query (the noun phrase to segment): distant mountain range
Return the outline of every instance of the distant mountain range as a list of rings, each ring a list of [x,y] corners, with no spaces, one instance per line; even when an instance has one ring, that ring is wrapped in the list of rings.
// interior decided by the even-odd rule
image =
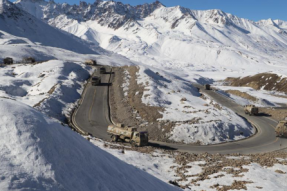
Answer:
[[[166,7],[158,1],[148,4],[133,6],[119,2],[111,1],[97,1],[91,4],[81,1],[79,5],[70,5],[66,3],[56,3],[52,1],[47,2],[43,0],[18,0],[14,4],[52,26],[72,34],[90,43],[93,43],[107,50],[121,54],[135,61],[144,61],[151,65],[164,66],[169,62],[181,62],[185,66],[197,66],[198,70],[246,70],[251,66],[255,66],[258,68],[264,68],[264,71],[269,70],[271,66],[285,64],[287,49],[287,22],[279,20],[264,20],[257,22],[235,16],[224,12],[220,10],[211,10],[201,11],[193,10],[178,6],[174,7]]]

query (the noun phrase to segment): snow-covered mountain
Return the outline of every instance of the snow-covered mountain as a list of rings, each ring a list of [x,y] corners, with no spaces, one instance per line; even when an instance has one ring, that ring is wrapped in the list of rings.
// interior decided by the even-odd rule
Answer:
[[[0,34],[1,57],[8,56],[13,56],[14,49],[21,47],[29,51],[33,54],[36,52],[41,52],[40,49],[47,48],[55,48],[62,49],[78,53],[91,54],[95,54],[96,52],[90,49],[82,40],[75,36],[64,32],[49,25],[38,19],[9,2],[5,0],[1,1],[0,29]],[[15,51],[18,53],[21,51]],[[14,46],[17,45],[17,48]],[[6,52],[3,50],[7,50]]]
[[[282,67],[286,67],[287,39],[287,22],[278,20],[270,20],[255,22],[232,15],[219,10],[196,11],[178,6],[174,7],[166,7],[158,1],[153,3],[136,6],[127,5],[119,2],[109,1],[97,1],[92,4],[82,2],[78,5],[70,5],[66,3],[62,4],[51,1],[47,2],[43,0],[18,0],[15,4],[38,18],[42,19],[51,25],[75,35],[90,42],[98,44],[103,48],[123,55],[133,60],[157,67],[172,68],[175,70],[184,67],[190,71],[204,71],[231,72],[231,75],[242,75],[242,73],[255,73],[269,71],[282,72]]]

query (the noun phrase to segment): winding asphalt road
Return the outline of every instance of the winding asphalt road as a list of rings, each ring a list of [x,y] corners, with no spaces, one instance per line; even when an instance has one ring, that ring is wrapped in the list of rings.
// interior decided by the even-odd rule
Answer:
[[[107,141],[110,137],[107,133],[107,129],[108,125],[112,124],[109,117],[108,92],[109,82],[111,74],[109,72],[105,74],[99,74],[99,67],[94,75],[101,77],[102,84],[98,86],[92,86],[90,80],[88,83],[82,96],[82,102],[80,106],[74,114],[73,118],[73,122],[77,127],[85,132],[90,134],[95,137],[100,138]],[[110,68],[106,68],[108,72]]]
[[[228,142],[216,145],[200,146],[180,144],[176,144],[159,142],[150,141],[150,144],[156,147],[160,147],[168,149],[174,149],[187,152],[198,153],[208,152],[209,153],[220,153],[224,154],[231,153],[239,153],[246,154],[267,152],[285,149],[287,148],[287,139],[280,138],[276,138],[274,129],[278,122],[269,117],[263,116],[249,116],[244,113],[243,107],[239,105],[227,97],[214,91],[208,90],[204,90],[203,86],[196,84],[192,84],[197,87],[200,88],[201,92],[209,96],[220,104],[229,108],[241,116],[245,117],[250,122],[257,127],[258,133],[250,138],[244,140],[232,142]],[[109,116],[108,93],[109,81],[111,74],[96,74],[101,76],[103,84],[100,86],[93,86],[89,83],[86,88],[86,90],[83,94],[83,99],[82,103],[74,115],[74,124],[84,131],[91,134],[95,137],[107,140],[111,138],[107,134],[107,127],[111,122]],[[106,71],[109,71],[108,66]]]

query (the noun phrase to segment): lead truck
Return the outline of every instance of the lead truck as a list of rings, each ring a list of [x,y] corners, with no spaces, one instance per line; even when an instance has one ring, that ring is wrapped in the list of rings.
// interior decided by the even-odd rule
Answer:
[[[247,114],[251,116],[252,115],[258,115],[259,111],[259,108],[254,105],[246,105],[245,104],[244,109],[245,114]]]
[[[136,127],[129,127],[125,126],[122,124],[117,124],[115,125],[109,125],[107,131],[109,135],[111,135],[112,140],[115,142],[116,142],[120,140],[125,142],[129,142],[132,146],[138,146],[140,147],[149,145],[148,144],[148,134],[146,131],[138,132]]]

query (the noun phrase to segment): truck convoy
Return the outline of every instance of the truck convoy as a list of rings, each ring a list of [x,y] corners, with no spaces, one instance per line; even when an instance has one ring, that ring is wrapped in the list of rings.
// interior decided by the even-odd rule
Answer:
[[[109,125],[107,131],[110,136],[111,134],[111,137],[114,142],[116,142],[119,140],[123,141],[128,142],[133,146],[140,146],[138,147],[147,146],[148,144],[148,134],[146,131],[140,132],[137,131],[137,128],[131,127],[127,127],[122,124],[119,124],[115,125]]]
[[[101,84],[101,78],[97,76],[93,76],[95,77],[92,77],[92,82],[91,80],[92,86],[96,86]]]
[[[287,120],[282,120],[284,121],[280,121],[279,123],[276,127],[275,132],[277,137],[282,137],[287,138]]]
[[[102,67],[100,69],[100,74],[106,74],[106,68]]]
[[[252,115],[258,115],[259,111],[258,107],[255,107],[255,105],[246,105],[245,104],[244,109],[245,114],[247,114],[251,116]]]

